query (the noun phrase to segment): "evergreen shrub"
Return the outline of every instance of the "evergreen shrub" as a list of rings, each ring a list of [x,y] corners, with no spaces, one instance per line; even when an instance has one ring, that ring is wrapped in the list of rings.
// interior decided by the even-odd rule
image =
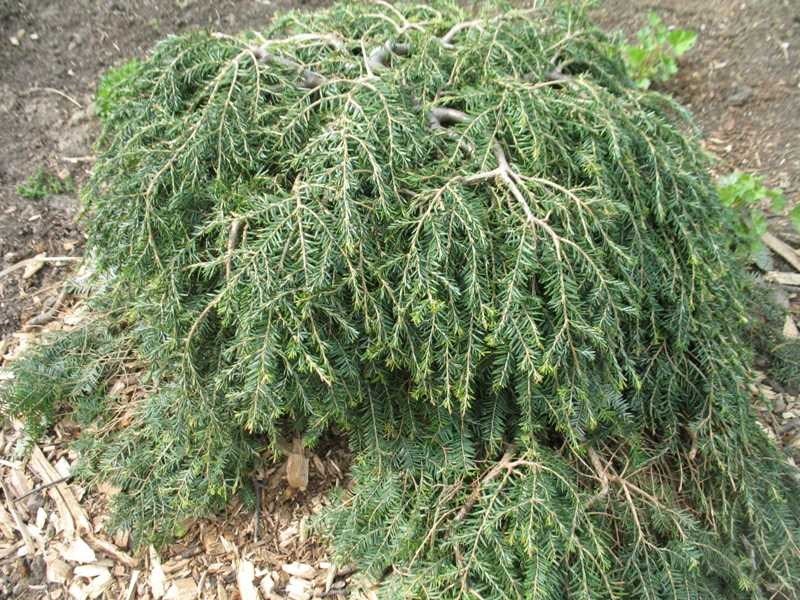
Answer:
[[[721,205],[687,113],[668,97],[634,86],[618,49],[573,5],[521,9],[492,3],[475,19],[452,2],[415,5],[341,3],[325,11],[284,14],[263,31],[232,37],[199,32],[169,38],[107,81],[98,160],[84,189],[89,255],[96,272],[91,316],[83,327],[55,338],[14,365],[14,381],[3,390],[6,408],[42,431],[59,415],[76,407],[85,427],[80,443],[84,476],[116,485],[114,524],[131,528],[139,542],[168,540],[178,524],[222,506],[246,485],[261,453],[299,435],[310,447],[328,430],[343,432],[354,454],[351,486],[338,491],[318,522],[340,562],[351,561],[378,580],[384,598],[564,599],[797,598],[800,587],[798,475],[763,434],[749,405],[749,347],[743,340],[751,283],[730,250],[729,209]],[[132,403],[108,394],[109,382],[128,372],[138,373],[145,395]]]

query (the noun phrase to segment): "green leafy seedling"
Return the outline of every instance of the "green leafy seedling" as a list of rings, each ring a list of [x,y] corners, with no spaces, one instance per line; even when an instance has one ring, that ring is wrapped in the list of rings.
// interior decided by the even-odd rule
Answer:
[[[40,200],[52,195],[68,193],[74,191],[74,184],[72,180],[69,176],[63,179],[40,166],[28,179],[17,187],[17,193],[24,198],[34,200]]]
[[[721,203],[735,209],[737,218],[733,224],[734,230],[742,240],[747,257],[752,258],[763,252],[764,248],[761,238],[767,230],[767,218],[763,207],[766,202],[771,212],[780,213],[785,210],[787,202],[783,192],[777,188],[770,188],[764,185],[763,177],[755,174],[736,171],[720,178],[718,182],[718,191]],[[795,228],[800,229],[800,206],[795,206],[788,215]]]
[[[645,89],[649,88],[653,82],[664,82],[673,77],[678,71],[678,59],[691,49],[697,42],[697,32],[683,29],[668,29],[657,14],[651,13],[647,16],[649,24],[637,33],[639,44],[629,45],[623,45],[623,56],[630,75],[638,87]]]

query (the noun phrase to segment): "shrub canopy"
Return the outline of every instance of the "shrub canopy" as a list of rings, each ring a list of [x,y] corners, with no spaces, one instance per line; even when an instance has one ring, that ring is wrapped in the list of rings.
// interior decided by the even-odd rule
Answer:
[[[91,425],[82,439],[84,472],[122,488],[114,500],[116,524],[133,528],[139,540],[167,538],[178,520],[207,513],[244,486],[260,449],[298,435],[311,445],[332,427],[345,432],[355,454],[352,483],[320,520],[338,556],[385,580],[381,588],[386,598],[796,598],[800,577],[798,480],[756,424],[749,403],[746,347],[741,340],[748,281],[729,251],[726,220],[684,110],[664,96],[635,88],[626,75],[618,50],[572,5],[522,10],[492,4],[475,20],[451,2],[396,6],[381,2],[370,5],[343,3],[325,11],[281,16],[264,32],[232,37],[202,33],[167,38],[144,60],[109,78],[101,94],[108,101],[98,160],[84,192],[90,253],[97,271],[93,319],[17,364],[15,383],[5,390],[11,409],[43,428],[66,401]],[[148,395],[132,407],[106,395],[109,380],[135,362]]]

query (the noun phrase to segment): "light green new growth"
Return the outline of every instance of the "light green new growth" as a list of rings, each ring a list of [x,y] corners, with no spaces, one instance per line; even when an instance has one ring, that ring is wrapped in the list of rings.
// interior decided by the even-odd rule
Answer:
[[[735,171],[720,178],[718,182],[718,193],[722,203],[734,209],[737,217],[732,224],[736,234],[740,239],[739,253],[746,258],[756,257],[761,253],[767,251],[760,237],[767,232],[767,217],[761,205],[767,203],[772,211],[779,214],[785,210],[787,202],[781,189],[765,187],[762,177],[754,174]],[[796,229],[800,230],[800,206],[795,206],[789,213],[789,218]]]
[[[638,86],[644,89],[649,88],[653,82],[666,82],[678,73],[678,59],[696,45],[697,33],[691,30],[668,28],[656,13],[648,13],[648,25],[637,32],[638,44],[622,45],[623,56],[631,77]]]
[[[78,401],[87,426],[82,442],[83,473],[121,488],[114,501],[115,524],[132,528],[139,541],[166,539],[184,519],[219,508],[247,482],[258,453],[298,434],[310,445],[332,428],[345,432],[355,455],[352,480],[318,522],[340,562],[351,561],[378,580],[383,598],[565,599],[797,598],[800,585],[798,478],[758,427],[748,402],[748,349],[742,341],[750,283],[728,249],[729,210],[721,205],[683,110],[666,97],[632,86],[619,50],[573,6],[515,9],[498,3],[472,18],[451,2],[421,5],[342,3],[322,12],[285,14],[265,32],[232,37],[202,33],[169,38],[115,83],[93,176],[84,190],[90,247],[98,272],[92,324],[15,365],[15,381],[3,391],[10,409],[42,427]],[[134,368],[147,395],[131,404],[104,394],[116,372]]]
[[[69,176],[63,179],[42,167],[38,167],[34,173],[24,182],[17,187],[16,191],[21,197],[32,200],[40,200],[52,195],[69,193],[74,191],[74,184],[72,180]]]

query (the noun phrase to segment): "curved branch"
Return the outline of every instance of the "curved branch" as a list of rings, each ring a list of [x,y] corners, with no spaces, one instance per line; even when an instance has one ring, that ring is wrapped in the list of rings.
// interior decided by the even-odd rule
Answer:
[[[387,42],[372,49],[366,57],[365,62],[368,72],[371,75],[378,71],[386,69],[390,66],[390,60],[392,53],[401,56],[407,56],[410,52],[410,45],[405,43]]]
[[[308,89],[314,89],[325,83],[326,79],[324,76],[306,67],[300,63],[290,58],[272,53],[265,50],[264,47],[258,47],[253,49],[253,53],[258,60],[280,66],[297,72],[301,77],[301,86]]]
[[[475,28],[482,29],[481,24],[482,26],[483,21],[479,19],[474,19],[476,20],[467,21],[455,24],[440,39],[443,46],[447,48],[453,48],[452,40],[458,33],[466,29]]]

